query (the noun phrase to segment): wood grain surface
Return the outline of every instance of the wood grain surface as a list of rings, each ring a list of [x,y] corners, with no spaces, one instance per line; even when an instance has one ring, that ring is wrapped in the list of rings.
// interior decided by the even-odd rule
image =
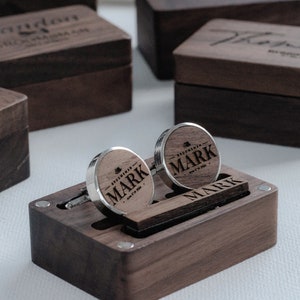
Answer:
[[[138,46],[156,76],[160,79],[169,79],[173,78],[174,63],[172,54],[173,50],[177,47],[204,24],[214,18],[224,18],[281,24],[300,25],[299,13],[300,13],[300,1],[277,1],[269,0],[265,1],[259,0],[226,0],[202,1],[190,0],[186,1],[176,0],[171,1],[149,0],[136,0],[137,10],[138,32]]]
[[[95,11],[83,6],[71,6],[63,8],[53,9],[38,12],[0,18],[0,68],[5,71],[0,73],[0,84],[5,87],[12,87],[68,77],[127,65],[131,63],[131,46],[130,37],[118,28],[98,16]]]
[[[0,191],[1,191],[10,187],[29,177],[29,154],[28,137],[27,98],[25,95],[1,88],[0,89],[0,165]]]
[[[116,68],[90,73],[44,82],[26,85],[15,88],[13,89],[31,96],[28,102],[29,112],[29,127],[30,131],[42,129],[86,120],[124,112],[130,110],[132,106],[132,70],[131,65]]]
[[[0,139],[15,132],[27,128],[28,124],[27,101],[27,96],[23,94],[17,92],[2,88],[0,88],[0,112],[1,116],[0,121],[1,121],[0,132]]]
[[[229,176],[228,178],[222,179],[210,184],[207,184],[201,187],[157,203],[151,205],[146,209],[134,211],[124,215],[124,221],[126,225],[127,232],[131,233],[138,237],[144,237],[184,221],[192,217],[202,214],[218,207],[229,203],[243,197],[249,193],[249,189],[248,182]]]
[[[175,80],[180,83],[232,89],[296,97],[300,97],[300,89],[297,83],[298,79],[297,74],[300,68],[300,41],[299,43],[300,30],[298,27],[241,21],[220,19],[209,22],[177,48],[174,52],[176,67]]]
[[[175,123],[180,123],[187,120],[201,124],[215,136],[262,142],[281,145],[300,147],[300,140],[299,136],[300,128],[300,99],[297,97],[290,97],[268,94],[200,86],[176,83],[175,88]]]
[[[0,85],[12,88],[16,91],[26,94],[29,99],[29,120],[30,130],[35,130],[96,118],[126,111],[131,110],[132,84],[131,55],[131,38],[121,30],[98,16],[96,12],[85,6],[70,6],[66,7],[0,18],[0,69]]]
[[[262,191],[257,188],[266,182],[224,166],[221,172],[249,182],[250,194],[238,200],[142,239],[133,237],[123,232],[121,225],[104,217],[91,202],[86,203],[71,210],[61,209],[62,204],[80,194],[84,184],[78,185],[29,203],[32,259],[34,263],[100,299],[157,299],[227,268],[271,247],[276,243],[277,227],[277,188],[269,183],[271,191]],[[40,201],[48,201],[51,206],[38,208]]]
[[[99,210],[102,212],[108,209],[117,214],[122,215],[132,212],[145,209],[152,203],[154,192],[154,184],[151,173],[149,168],[144,160],[131,150],[123,147],[113,147],[104,151],[95,157],[89,165],[86,180],[87,190],[90,198]]]
[[[197,124],[183,122],[182,124],[178,124],[162,133],[157,142],[155,148],[155,166],[157,174],[162,178],[167,185],[171,187],[175,185],[177,188],[190,189],[194,189],[214,181],[218,178],[221,164],[221,158],[215,142],[213,138],[207,130]]]

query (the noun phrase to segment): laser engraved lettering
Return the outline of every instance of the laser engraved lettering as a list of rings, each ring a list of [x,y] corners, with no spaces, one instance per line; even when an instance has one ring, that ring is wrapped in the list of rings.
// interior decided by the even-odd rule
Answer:
[[[179,157],[176,161],[172,161],[169,163],[173,173],[175,175],[179,174],[190,169],[210,160],[215,157],[217,157],[217,155],[212,149],[212,144],[205,146],[200,150],[199,149],[192,152]]]
[[[209,45],[214,46],[227,43],[234,44],[241,44],[256,45],[271,48],[283,47],[287,48],[300,49],[300,44],[295,41],[288,41],[285,34],[278,33],[269,31],[264,32],[254,31],[225,30],[222,29],[212,29],[211,32],[224,33],[226,37],[214,42]]]
[[[91,30],[87,27],[78,27],[82,25],[78,22],[81,18],[75,14],[53,17],[43,17],[33,20],[27,20],[22,23],[14,25],[4,25],[0,26],[0,50],[7,48],[16,48],[14,47],[31,48],[43,45],[47,46],[53,43],[59,43],[81,35],[88,34]],[[72,24],[72,26],[58,26],[66,24],[67,25]]]
[[[1,35],[6,34],[11,34],[16,33],[20,35],[21,36],[27,36],[32,34],[41,33],[49,33],[49,27],[65,23],[69,23],[74,22],[79,20],[79,17],[76,15],[71,15],[69,16],[64,16],[60,17],[48,18],[43,17],[38,20],[33,21],[29,21],[29,20],[24,23],[22,23],[15,25],[9,25],[2,27],[0,27],[0,33]]]
[[[142,169],[142,164],[140,164],[135,168],[128,174],[124,177],[119,180],[114,182],[114,185],[111,191],[107,192],[106,195],[111,201],[114,205],[123,200],[123,198],[136,188],[136,187],[140,189],[140,185],[149,174],[150,173],[148,173]]]
[[[200,200],[202,198],[212,195],[221,191],[225,190],[242,183],[243,181],[232,178],[234,177],[229,177],[227,178],[222,180],[198,189],[197,190],[193,190],[187,193],[183,194],[183,198],[184,197],[192,201]]]

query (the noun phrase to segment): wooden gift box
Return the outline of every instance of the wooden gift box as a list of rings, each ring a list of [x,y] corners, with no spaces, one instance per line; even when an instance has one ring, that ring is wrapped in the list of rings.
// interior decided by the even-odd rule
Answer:
[[[91,201],[69,210],[64,209],[64,204],[82,194],[85,184],[83,183],[29,203],[32,261],[39,266],[100,299],[128,299],[132,300],[157,299],[198,281],[251,257],[273,246],[277,238],[277,188],[261,180],[224,166],[219,177],[231,176],[248,184],[249,192],[227,204],[220,206],[142,238],[129,235],[123,225],[107,218],[98,211]],[[170,191],[156,177],[156,194],[163,199],[164,195],[170,195]],[[125,218],[139,220],[139,212]],[[168,200],[170,205],[174,199],[169,197],[161,202],[164,207]],[[160,203],[152,205],[158,207]]]
[[[33,11],[42,10],[59,7],[73,5],[78,5],[80,4],[88,6],[93,9],[96,9],[96,0],[53,0],[49,1],[31,0],[0,0],[0,16],[2,16],[23,13]]]
[[[27,98],[25,95],[11,91],[6,89],[0,88],[0,192],[12,186],[29,177],[29,157],[28,134]]]
[[[155,75],[160,79],[169,79],[173,78],[173,62],[172,51],[193,33],[210,20],[216,18],[224,18],[259,21],[282,24],[300,25],[300,1],[248,0],[206,0],[202,1],[192,0],[136,0],[137,12],[138,34],[138,46]]]
[[[85,6],[71,6],[60,8],[13,16],[4,17],[0,19],[0,85],[27,94],[29,101],[29,122],[30,130],[35,130],[104,116],[130,110],[132,93],[131,41],[129,36],[118,28],[98,16],[96,12]]]
[[[233,20],[217,19],[208,23],[177,48],[174,52],[176,66],[175,81],[175,121],[189,120],[199,123],[206,128],[214,135],[225,137],[300,147],[300,88],[299,83],[300,61],[300,28],[291,26],[277,25]]]

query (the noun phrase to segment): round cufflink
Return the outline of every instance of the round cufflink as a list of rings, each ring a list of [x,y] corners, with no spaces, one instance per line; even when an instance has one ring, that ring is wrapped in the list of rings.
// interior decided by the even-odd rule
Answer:
[[[152,176],[149,168],[142,158],[132,151],[123,147],[113,147],[97,155],[91,162],[87,171],[86,182],[86,186],[89,197],[98,209],[104,213],[108,210],[119,215],[123,215],[137,210],[141,210],[152,203],[154,192],[154,185]]]
[[[207,130],[197,124],[189,123],[181,123],[163,132],[155,144],[154,163],[150,170],[146,163],[142,158],[132,151],[123,147],[113,147],[95,156],[88,167],[86,179],[86,187],[79,196],[71,200],[65,204],[66,208],[70,209],[87,201],[92,201],[99,210],[105,214],[114,213],[119,215],[123,215],[135,211],[142,210],[148,206],[153,202],[154,190],[154,183],[152,175],[158,174],[167,186],[175,190],[176,188],[187,189],[194,189],[214,181],[218,178],[221,166],[220,155],[215,142],[213,138]]]
[[[194,189],[206,184],[210,183],[216,180],[219,174],[221,165],[220,155],[215,142],[210,133],[202,127],[193,123],[180,123],[162,133],[158,139],[155,146],[154,161],[154,168],[151,168],[153,174],[158,174],[167,186],[171,188]]]

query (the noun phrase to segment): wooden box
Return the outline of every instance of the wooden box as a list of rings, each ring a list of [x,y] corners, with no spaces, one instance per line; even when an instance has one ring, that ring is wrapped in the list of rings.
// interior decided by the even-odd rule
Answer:
[[[82,4],[90,7],[91,8],[96,10],[96,0],[53,0],[49,1],[31,0],[0,0],[0,16],[10,15],[22,13],[47,9],[65,6]]]
[[[202,1],[192,0],[136,0],[137,12],[138,34],[138,47],[156,76],[160,79],[169,79],[173,78],[173,60],[172,53],[174,49],[209,20],[216,18],[224,18],[259,21],[282,24],[300,25],[300,1],[294,1],[254,0],[206,0]]]
[[[119,29],[98,16],[96,12],[85,6],[71,6],[60,8],[13,16],[4,17],[0,19],[0,85],[27,94],[29,101],[29,122],[30,130],[35,130],[104,116],[130,110],[132,93],[131,41],[129,36]]]
[[[199,123],[206,128],[214,135],[225,137],[277,144],[300,147],[300,88],[298,83],[300,67],[300,28],[291,26],[278,25],[230,20],[218,19],[209,22],[175,50],[176,71],[175,78],[175,118],[176,122],[187,120]]]
[[[63,209],[65,203],[81,194],[85,184],[80,184],[32,202],[29,205],[32,259],[34,263],[41,267],[100,299],[157,299],[227,268],[271,247],[276,243],[277,229],[277,188],[261,180],[224,166],[220,177],[231,176],[248,182],[250,191],[246,195],[227,204],[216,208],[143,238],[138,238],[126,233],[124,227],[113,220],[108,219],[98,211],[91,201],[70,210]],[[156,178],[156,195],[165,195],[171,192]]]
[[[0,89],[0,192],[12,186],[29,177],[29,157],[28,134],[27,101],[27,97],[25,95],[1,88]]]

